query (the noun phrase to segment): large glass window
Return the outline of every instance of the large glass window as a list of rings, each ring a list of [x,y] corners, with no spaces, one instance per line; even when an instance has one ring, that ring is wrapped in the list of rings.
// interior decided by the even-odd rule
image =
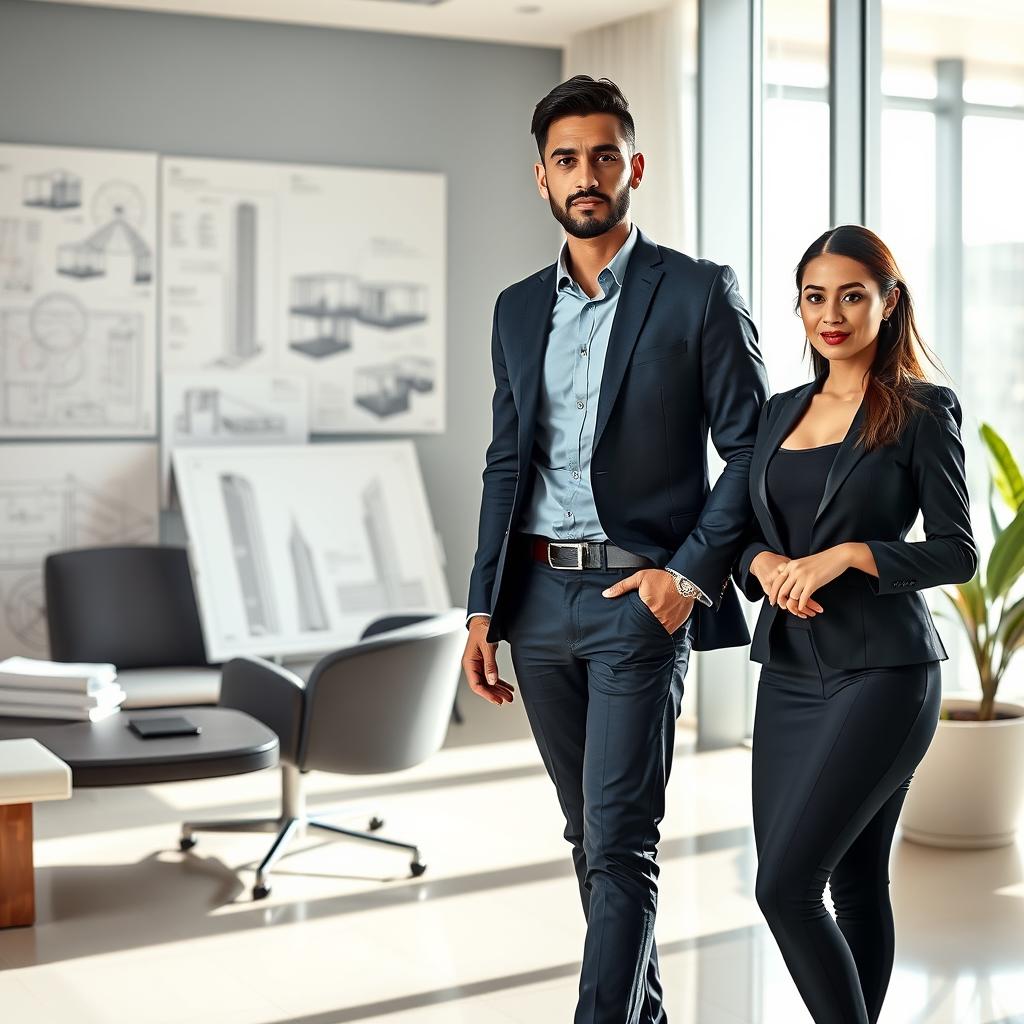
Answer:
[[[939,354],[962,402],[974,530],[984,553],[992,542],[987,507],[986,455],[977,432],[982,421],[996,428],[1024,459],[1024,204],[1020,199],[1020,167],[1024,154],[1024,30],[1015,4],[990,3],[959,13],[939,9],[926,16],[909,11],[902,0],[883,2],[883,40],[880,234],[892,249],[912,291],[923,337]],[[947,686],[976,690],[976,670],[956,624],[950,622],[941,627],[952,657],[944,669]],[[1018,661],[1003,684],[1003,697],[1024,694],[1024,666]],[[940,610],[944,600],[935,593],[930,602]]]
[[[764,76],[762,118],[762,238],[760,336],[772,391],[784,391],[810,378],[801,322],[794,312],[795,286],[793,272],[806,247],[829,227],[830,132],[829,113],[828,6],[781,0],[764,0]]]
[[[881,236],[892,251],[911,290],[918,326],[924,338],[934,343],[935,311],[936,196],[935,185],[935,115],[930,110],[893,108],[883,110],[881,126]]]

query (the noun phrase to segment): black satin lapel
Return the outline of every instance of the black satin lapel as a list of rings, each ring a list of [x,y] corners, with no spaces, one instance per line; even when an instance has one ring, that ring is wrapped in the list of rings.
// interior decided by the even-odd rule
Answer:
[[[826,480],[825,488],[815,516],[815,525],[851,471],[866,453],[866,449],[857,442],[866,413],[866,400],[862,400],[849,429],[835,457]]]
[[[521,357],[517,379],[519,435],[518,439],[519,461],[520,468],[527,465],[531,456],[535,429],[537,403],[542,375],[543,362],[550,331],[551,315],[555,300],[555,270],[552,266],[539,273],[529,301],[523,315],[521,333],[522,340]]]
[[[792,395],[776,416],[765,437],[758,444],[751,470],[756,480],[756,491],[761,504],[758,517],[765,529],[766,539],[777,553],[783,554],[781,537],[768,501],[766,480],[768,464],[773,454],[805,412],[819,386],[817,379]]]
[[[656,259],[661,260],[657,248],[649,243],[641,247],[645,239],[641,236],[632,255],[618,302],[609,337],[600,389],[593,447],[596,450],[620,389],[628,365],[656,289],[664,273],[660,266],[647,265],[645,258],[652,248]],[[633,263],[638,256],[645,260],[644,264]]]

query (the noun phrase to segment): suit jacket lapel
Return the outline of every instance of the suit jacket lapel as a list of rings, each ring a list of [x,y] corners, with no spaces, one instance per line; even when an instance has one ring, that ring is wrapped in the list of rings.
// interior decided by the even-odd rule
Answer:
[[[812,530],[835,495],[851,471],[866,453],[864,446],[858,443],[858,437],[866,415],[866,397],[861,402],[848,431],[838,450],[827,477],[824,491],[816,513]]]
[[[551,315],[555,299],[555,265],[550,265],[535,276],[535,284],[523,316],[521,356],[516,383],[518,399],[518,439],[519,467],[522,472],[529,464],[531,459],[543,362],[550,331]]]
[[[638,229],[638,237],[628,263],[610,332],[600,389],[593,447],[596,451],[618,394],[637,339],[656,289],[664,273],[660,265],[662,261],[659,248]]]
[[[819,377],[791,395],[775,417],[763,442],[758,445],[757,455],[751,468],[756,484],[756,491],[761,505],[759,519],[763,526],[766,539],[775,551],[783,553],[781,536],[768,500],[766,478],[769,461],[782,442],[802,416],[824,381],[824,377]]]

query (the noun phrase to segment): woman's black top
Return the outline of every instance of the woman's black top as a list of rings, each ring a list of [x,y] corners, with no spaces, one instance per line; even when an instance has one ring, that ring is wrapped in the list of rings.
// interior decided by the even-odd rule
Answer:
[[[807,449],[794,449],[778,448],[771,458],[767,468],[766,489],[772,513],[778,525],[784,547],[781,553],[790,558],[800,558],[810,554],[810,533],[823,494],[828,474],[841,442],[831,444]]]

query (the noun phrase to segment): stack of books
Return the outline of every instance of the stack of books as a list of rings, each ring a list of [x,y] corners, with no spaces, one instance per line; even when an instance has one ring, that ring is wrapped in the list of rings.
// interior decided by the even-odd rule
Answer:
[[[117,714],[127,694],[116,681],[116,667],[109,663],[62,663],[15,656],[0,661],[0,716],[76,720],[96,722]]]

